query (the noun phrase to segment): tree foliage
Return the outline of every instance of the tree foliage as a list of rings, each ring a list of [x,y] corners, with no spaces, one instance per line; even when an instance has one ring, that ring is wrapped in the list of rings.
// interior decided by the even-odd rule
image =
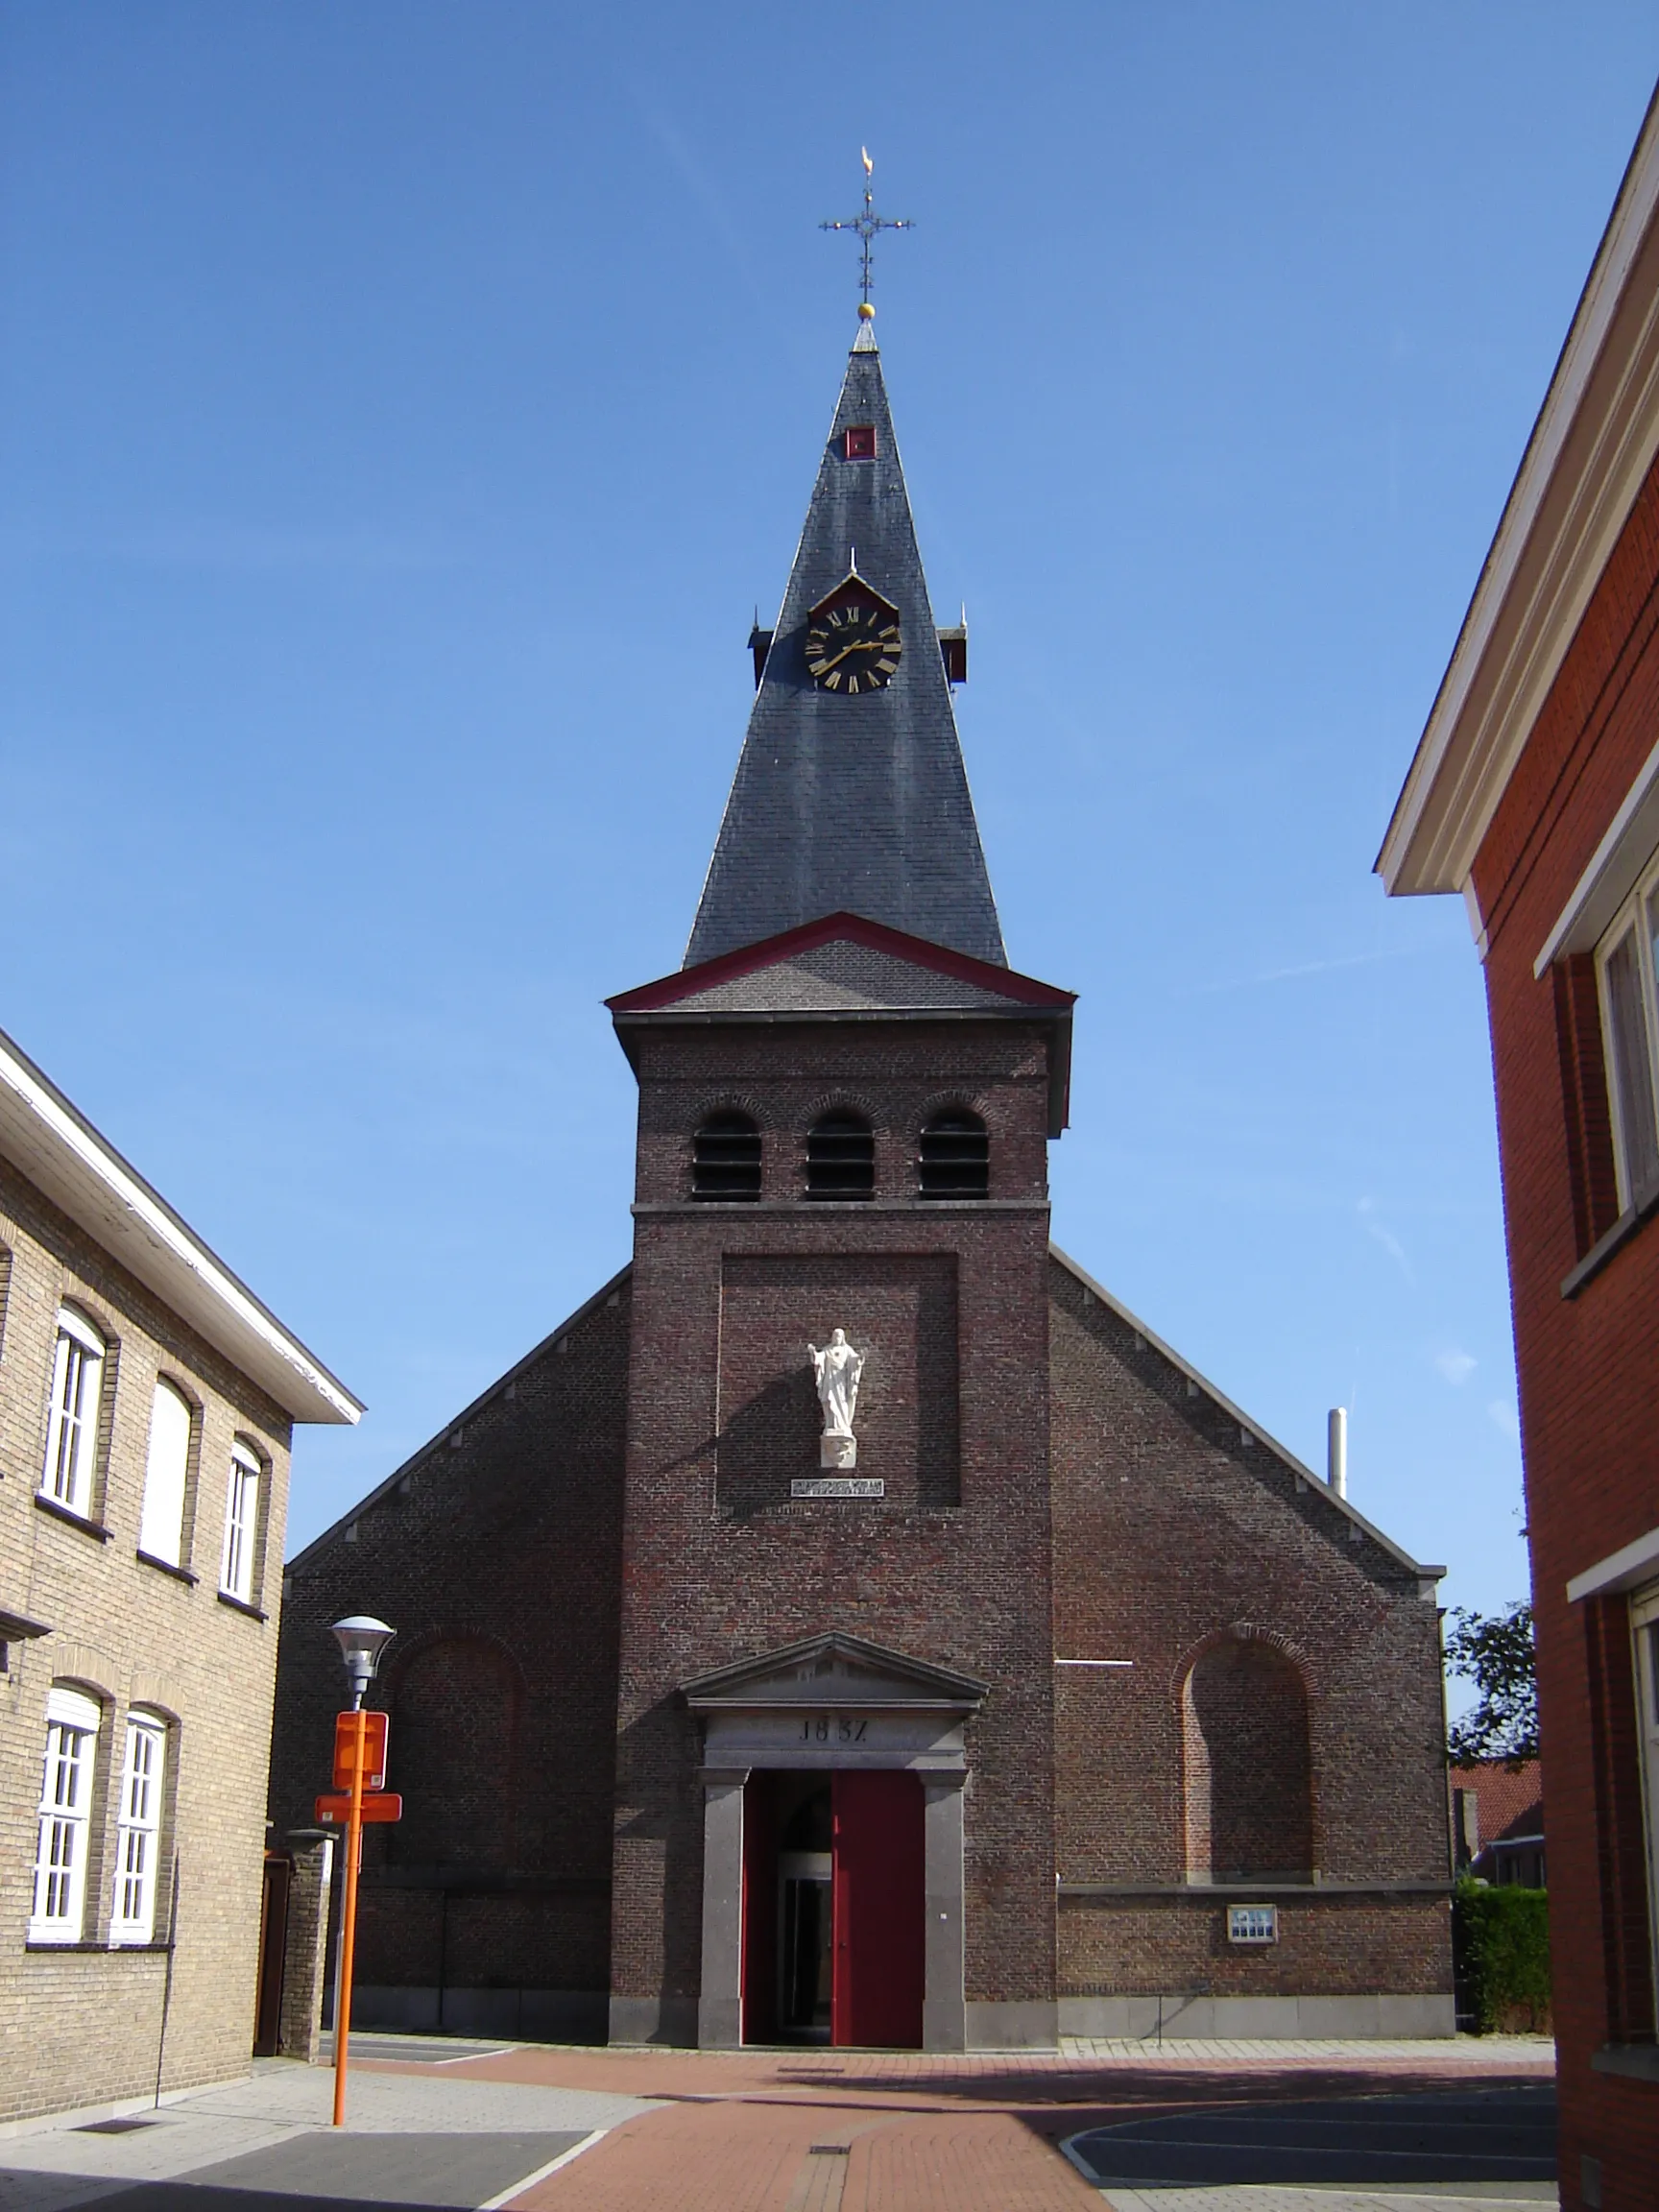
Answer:
[[[1499,1614],[1488,1616],[1461,1607],[1452,1610],[1445,1648],[1450,1672],[1474,1683],[1478,1695],[1473,1709],[1452,1724],[1448,1738],[1449,1754],[1455,1765],[1499,1757],[1515,1767],[1538,1755],[1537,1696],[1532,1607],[1517,1600]]]

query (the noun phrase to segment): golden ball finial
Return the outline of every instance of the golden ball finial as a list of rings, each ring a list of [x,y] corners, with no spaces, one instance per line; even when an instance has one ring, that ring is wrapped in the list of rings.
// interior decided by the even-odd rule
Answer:
[[[874,304],[866,301],[860,302],[858,313],[861,320],[869,321],[875,317],[876,311]]]

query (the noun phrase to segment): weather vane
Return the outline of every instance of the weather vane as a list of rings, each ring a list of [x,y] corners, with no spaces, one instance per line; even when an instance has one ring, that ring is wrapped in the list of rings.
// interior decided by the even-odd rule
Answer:
[[[827,230],[853,230],[861,241],[861,294],[860,316],[867,321],[876,311],[871,303],[873,243],[880,231],[889,228],[899,230],[914,227],[910,219],[882,218],[875,210],[872,182],[874,163],[866,149],[860,148],[866,180],[863,207],[855,217],[843,220],[826,220],[819,227]]]

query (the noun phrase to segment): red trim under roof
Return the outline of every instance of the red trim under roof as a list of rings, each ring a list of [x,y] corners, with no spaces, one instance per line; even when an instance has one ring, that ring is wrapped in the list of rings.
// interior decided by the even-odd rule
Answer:
[[[604,1004],[614,1014],[666,1011],[682,1000],[723,982],[782,962],[793,955],[837,940],[848,940],[998,994],[1014,1005],[1068,1013],[1077,997],[1013,971],[937,945],[844,910],[805,924],[607,999]]]

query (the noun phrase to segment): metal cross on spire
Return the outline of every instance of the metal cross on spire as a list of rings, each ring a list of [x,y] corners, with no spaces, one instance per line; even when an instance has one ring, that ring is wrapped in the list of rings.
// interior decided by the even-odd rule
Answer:
[[[866,149],[860,148],[866,180],[863,207],[855,217],[842,220],[825,220],[819,227],[827,230],[853,230],[861,241],[861,315],[867,318],[875,312],[870,302],[872,284],[872,245],[880,231],[890,228],[897,230],[915,227],[910,219],[882,218],[875,210],[872,181],[874,163]]]

